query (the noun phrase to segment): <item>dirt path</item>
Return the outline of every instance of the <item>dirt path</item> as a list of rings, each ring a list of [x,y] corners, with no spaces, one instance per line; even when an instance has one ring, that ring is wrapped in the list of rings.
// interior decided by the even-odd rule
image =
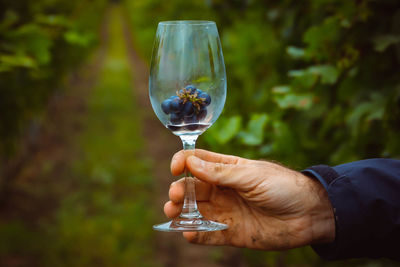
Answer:
[[[216,266],[245,266],[239,249],[220,247],[216,248],[188,244],[180,234],[154,232],[150,230],[151,225],[142,214],[149,209],[157,216],[153,223],[158,223],[167,220],[163,214],[163,206],[168,197],[168,187],[175,178],[169,173],[169,162],[173,154],[181,148],[180,140],[166,129],[157,119],[151,107],[148,96],[148,67],[136,52],[129,23],[118,6],[110,5],[109,12],[103,22],[99,47],[91,59],[69,77],[66,90],[56,94],[50,102],[40,128],[26,139],[26,150],[10,169],[12,174],[0,208],[0,227],[9,224],[13,227],[14,222],[22,222],[26,236],[12,232],[0,234],[4,242],[4,236],[13,241],[15,248],[9,248],[10,251],[21,251],[17,254],[0,251],[0,266],[42,266],[38,257],[54,257],[55,262],[60,261],[67,266],[72,266],[81,258],[90,262],[84,266],[100,266],[90,260],[110,261],[108,266],[123,266],[120,260],[126,251],[130,251],[126,260],[154,255],[161,266],[191,267]],[[107,246],[111,241],[117,244],[115,251],[108,249],[100,257],[98,247]],[[141,179],[152,177],[153,191],[145,191],[146,184],[142,185]],[[142,170],[150,158],[152,163],[149,174]],[[76,205],[91,212],[85,217],[76,209]],[[59,221],[53,216],[60,212],[68,215]],[[153,252],[148,242],[150,234],[154,234]],[[48,223],[55,235],[46,233],[47,228],[42,222]],[[60,203],[72,195],[69,206]],[[112,23],[109,18],[121,18],[123,22]],[[79,254],[71,247],[69,243],[76,244]],[[132,219],[138,228],[131,231]],[[93,202],[92,199],[100,199],[104,204]],[[61,266],[59,262],[46,266]],[[147,199],[154,201],[151,205],[147,205]],[[85,227],[94,233],[82,231]],[[133,99],[128,95],[133,89]],[[122,23],[123,31],[117,31]],[[109,230],[109,224],[117,227]],[[142,131],[137,133],[137,127]]]
[[[149,67],[141,57],[137,53],[134,47],[134,41],[132,37],[132,33],[125,18],[124,31],[134,83],[135,94],[138,96],[142,119],[144,126],[144,135],[147,141],[145,154],[151,157],[157,164],[154,165],[153,171],[156,184],[155,199],[155,207],[159,215],[159,223],[167,220],[162,211],[164,203],[168,200],[168,191],[170,183],[176,179],[170,174],[169,169],[170,160],[173,154],[182,148],[181,141],[162,125],[154,113],[151,106],[148,94],[148,87]],[[193,267],[240,266],[245,266],[239,249],[224,247],[211,247],[195,245],[188,243],[180,234],[172,233],[156,232],[156,253],[163,266],[174,267],[184,267],[189,266]]]

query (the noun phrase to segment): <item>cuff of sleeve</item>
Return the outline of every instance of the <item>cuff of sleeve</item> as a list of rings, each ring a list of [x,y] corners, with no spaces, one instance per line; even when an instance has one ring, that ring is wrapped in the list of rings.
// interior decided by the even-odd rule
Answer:
[[[324,187],[327,192],[330,184],[337,178],[341,176],[334,170],[334,169],[326,165],[317,165],[308,168],[300,172],[306,175],[313,178],[317,179]],[[336,245],[336,239],[334,242],[330,243],[314,245],[311,246],[316,253],[321,257],[327,260],[333,260],[336,258],[332,256],[332,252]],[[337,237],[338,229],[336,209],[334,206],[334,202],[330,199],[331,203],[333,207],[335,222],[335,232],[336,232],[335,236]]]
[[[307,169],[302,171],[302,173],[308,176],[310,176],[319,180],[326,190],[328,190],[329,185],[333,182],[332,181],[339,177],[339,174],[332,168],[326,165],[318,165],[307,168]]]

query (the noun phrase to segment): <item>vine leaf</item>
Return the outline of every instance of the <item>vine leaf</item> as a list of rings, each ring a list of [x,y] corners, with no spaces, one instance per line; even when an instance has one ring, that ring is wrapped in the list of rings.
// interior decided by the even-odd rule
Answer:
[[[242,142],[243,143],[247,145],[253,145],[253,146],[262,144],[263,139],[264,135],[264,128],[269,119],[268,115],[266,114],[252,114],[245,131],[241,131],[239,134],[240,137]]]
[[[379,35],[373,39],[374,47],[375,51],[380,52],[384,52],[389,46],[400,43],[400,36],[398,35]]]

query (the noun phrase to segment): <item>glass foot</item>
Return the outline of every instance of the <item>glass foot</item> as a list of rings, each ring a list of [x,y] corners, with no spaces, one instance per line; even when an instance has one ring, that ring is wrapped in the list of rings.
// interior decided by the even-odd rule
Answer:
[[[228,225],[208,220],[202,219],[185,219],[179,217],[171,221],[165,223],[154,225],[153,229],[158,231],[173,232],[187,232],[208,231],[213,231],[224,230],[228,228]]]

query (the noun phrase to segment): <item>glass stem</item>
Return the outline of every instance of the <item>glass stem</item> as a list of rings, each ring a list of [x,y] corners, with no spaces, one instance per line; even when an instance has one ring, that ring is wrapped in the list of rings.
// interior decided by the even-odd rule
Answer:
[[[186,167],[185,172],[185,191],[184,202],[181,214],[180,213],[180,218],[191,219],[195,219],[202,218],[202,216],[198,210],[196,199],[195,188],[195,179],[188,170]],[[197,135],[182,135],[181,138],[186,158],[194,154],[195,148],[195,144],[198,137]]]

